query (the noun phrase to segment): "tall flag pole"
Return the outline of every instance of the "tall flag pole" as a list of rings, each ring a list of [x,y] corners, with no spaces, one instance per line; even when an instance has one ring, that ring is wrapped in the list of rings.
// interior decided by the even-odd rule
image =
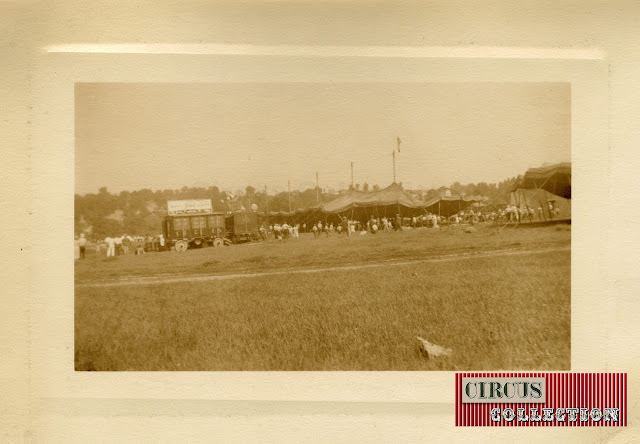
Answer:
[[[394,173],[394,184],[396,181],[396,166],[395,151],[394,149],[393,155]],[[402,141],[399,137],[398,135],[397,138],[397,152],[400,153],[400,149]]]
[[[318,171],[316,171],[316,200],[318,204],[319,202],[319,180]]]
[[[395,149],[392,153],[393,161],[393,182],[396,183],[396,156]]]
[[[265,194],[266,206],[267,224],[269,224],[269,206],[268,195],[267,186],[265,183]]]
[[[352,160],[351,165],[351,188],[354,189],[354,179],[353,168],[354,164]]]

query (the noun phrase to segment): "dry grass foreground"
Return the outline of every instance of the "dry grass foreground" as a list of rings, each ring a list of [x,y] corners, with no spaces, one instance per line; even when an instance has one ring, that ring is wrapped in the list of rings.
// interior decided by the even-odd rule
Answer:
[[[444,230],[416,230],[348,238],[313,239],[310,235],[295,240],[194,251],[110,258],[89,257],[76,266],[75,325],[75,365],[77,370],[484,370],[509,369],[565,370],[570,368],[570,251],[534,252],[538,249],[570,245],[570,230],[567,226],[498,231],[486,227],[470,234]],[[205,282],[132,285],[113,287],[81,287],[83,283],[110,281],[135,276],[175,276],[264,271],[361,264],[463,253],[492,251],[502,249],[518,249],[525,253],[515,256],[498,255],[438,263],[422,263],[355,270],[335,270],[309,274],[288,274]],[[420,353],[416,335],[453,350],[450,356],[429,359]]]

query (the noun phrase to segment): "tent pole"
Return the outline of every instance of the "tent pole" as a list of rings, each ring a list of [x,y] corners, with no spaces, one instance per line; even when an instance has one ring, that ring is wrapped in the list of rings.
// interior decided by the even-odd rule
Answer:
[[[538,189],[538,199],[540,203],[540,205],[542,209],[542,214],[545,221],[547,220],[547,218],[545,212],[546,208],[540,200],[540,198],[539,194],[541,189]]]
[[[269,204],[268,197],[267,186],[265,183],[265,195],[266,205],[267,221],[267,225],[268,227],[270,223],[269,208]]]
[[[526,195],[523,191],[522,194],[522,201],[524,201],[524,205],[526,210],[527,210],[527,218],[528,216],[528,203]]]
[[[536,187],[538,188],[542,188],[547,182],[551,177],[551,176],[547,178],[546,178],[543,183],[539,186]],[[537,186],[537,183],[536,184]]]

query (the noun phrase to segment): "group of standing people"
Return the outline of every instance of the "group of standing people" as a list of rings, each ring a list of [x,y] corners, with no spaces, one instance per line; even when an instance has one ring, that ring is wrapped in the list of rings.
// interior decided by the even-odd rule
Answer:
[[[452,221],[456,224],[466,222],[471,224],[491,221],[495,219],[497,213],[493,212],[488,212],[484,213],[479,210],[475,211],[473,209],[466,211],[461,211],[455,215],[451,217]]]
[[[316,238],[320,237],[323,233],[327,237],[331,234],[337,233],[339,235],[345,234],[349,236],[353,235],[358,232],[362,234],[367,233],[375,234],[379,231],[383,231],[402,230],[402,219],[399,214],[394,218],[376,218],[372,216],[365,224],[357,220],[351,220],[343,217],[339,224],[329,223],[319,221],[311,226],[311,230]]]
[[[509,204],[504,208],[493,211],[483,212],[479,210],[475,211],[472,209],[458,212],[449,218],[449,223],[457,224],[464,223],[468,223],[472,224],[480,222],[500,221],[507,222],[543,221],[556,219],[560,217],[560,209],[553,201],[549,201],[543,206],[542,204],[536,208],[528,206],[521,207]]]
[[[341,224],[336,228],[333,223],[329,224],[325,222],[325,225],[320,221],[316,222],[318,223],[312,225],[311,230],[315,238],[320,237],[323,233],[327,237],[332,233],[338,232],[338,234],[342,234],[343,229],[347,231],[346,224],[344,228]]]
[[[294,225],[290,225],[286,223],[280,224],[276,223],[267,227],[263,225],[260,229],[260,235],[263,240],[275,239],[276,240],[286,240],[290,238],[299,238],[299,234],[300,226],[299,224]]]
[[[118,237],[107,237],[103,240],[99,239],[95,240],[95,253],[99,256],[105,252],[107,257],[112,257],[131,254],[140,255],[149,252],[155,252],[164,251],[168,249],[164,238],[162,234],[154,236],[130,236],[126,234]],[[75,238],[74,246],[75,248],[75,259],[85,259],[86,251],[88,244],[88,240],[83,232],[80,236]]]
[[[528,206],[524,208],[513,205],[508,205],[505,209],[501,211],[501,217],[510,222],[522,222],[526,220],[533,222],[536,218],[540,221],[556,219],[560,217],[560,209],[555,205],[553,201],[547,201],[547,212],[546,216],[542,205],[537,208],[537,210]]]
[[[154,236],[130,236],[125,234],[119,237],[109,237],[105,238],[104,242],[107,248],[105,256],[110,257],[133,254],[140,255],[149,252],[155,252],[167,250],[165,240],[162,234]],[[96,254],[101,255],[101,242],[96,242]]]
[[[263,240],[285,240],[291,238],[298,238],[300,232],[313,234],[314,238],[327,237],[334,234],[351,236],[357,233],[363,234],[368,233],[374,234],[380,231],[399,231],[406,227],[426,227],[426,226],[438,228],[438,216],[430,215],[408,218],[403,218],[398,214],[394,217],[377,217],[372,216],[365,222],[357,220],[352,220],[346,217],[337,222],[320,221],[307,225],[307,223],[297,224],[278,223],[271,225],[262,225],[260,229],[260,235]]]

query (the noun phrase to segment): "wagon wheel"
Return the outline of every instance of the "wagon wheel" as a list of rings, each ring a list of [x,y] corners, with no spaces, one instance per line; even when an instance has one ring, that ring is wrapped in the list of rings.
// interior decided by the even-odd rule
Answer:
[[[216,247],[222,247],[224,245],[224,241],[220,238],[216,238],[213,242],[213,246]]]
[[[188,246],[188,244],[187,242],[183,240],[180,240],[176,242],[175,247],[176,251],[182,252],[187,250]]]

